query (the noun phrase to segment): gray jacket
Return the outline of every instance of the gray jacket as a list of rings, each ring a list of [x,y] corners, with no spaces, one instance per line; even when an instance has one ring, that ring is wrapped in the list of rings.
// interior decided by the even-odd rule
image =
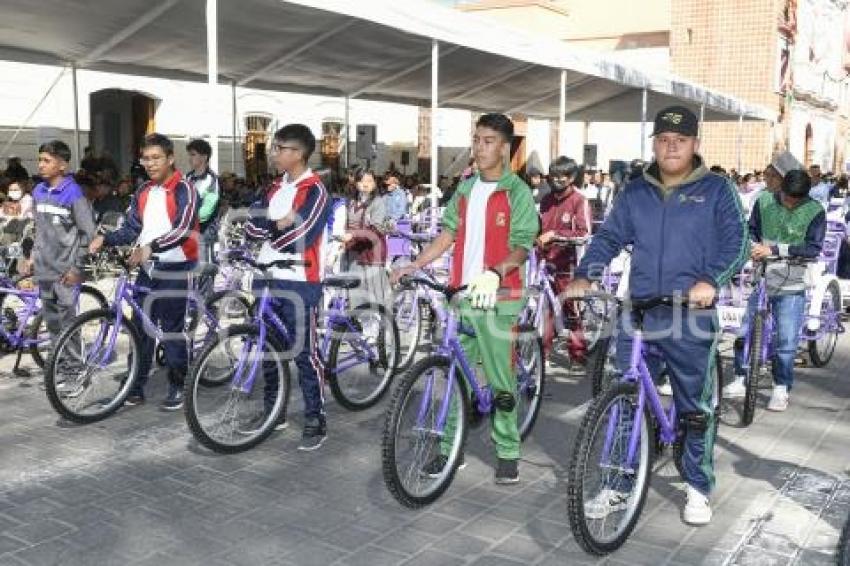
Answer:
[[[55,187],[51,187],[44,181],[33,190],[35,229],[35,242],[33,250],[34,274],[39,281],[56,281],[72,267],[82,268],[84,256],[87,252],[87,247],[96,232],[92,207],[79,186],[69,174]]]

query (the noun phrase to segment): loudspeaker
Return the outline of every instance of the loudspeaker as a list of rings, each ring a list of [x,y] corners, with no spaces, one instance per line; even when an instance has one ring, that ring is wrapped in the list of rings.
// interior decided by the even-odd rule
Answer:
[[[404,149],[401,153],[401,165],[404,166],[408,166],[410,163],[410,151]]]
[[[585,144],[583,151],[583,163],[585,167],[596,167],[597,163],[597,144]]]
[[[372,160],[377,158],[377,146],[376,125],[357,125],[356,130],[357,135],[356,140],[356,158],[363,159]]]

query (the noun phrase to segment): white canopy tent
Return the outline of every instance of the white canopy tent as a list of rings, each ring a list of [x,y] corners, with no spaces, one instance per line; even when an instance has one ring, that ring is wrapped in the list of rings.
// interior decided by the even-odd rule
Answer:
[[[520,112],[529,116],[559,120],[644,122],[659,109],[674,102],[688,106],[707,120],[776,120],[772,111],[665,74],[643,72],[611,61],[601,54],[569,46],[553,39],[535,37],[475,15],[459,12],[425,0],[190,0],[89,0],[80,3],[63,0],[4,0],[0,10],[5,32],[0,36],[0,58],[25,62],[70,65],[74,71],[79,68],[210,82],[265,89],[406,103],[436,109],[441,106],[483,111]],[[436,155],[436,120],[432,120],[432,155]],[[432,179],[436,177],[436,159],[432,159]]]

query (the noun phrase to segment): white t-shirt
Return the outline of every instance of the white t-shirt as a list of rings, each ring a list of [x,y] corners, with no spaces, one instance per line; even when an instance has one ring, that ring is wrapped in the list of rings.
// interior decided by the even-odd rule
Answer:
[[[267,213],[269,220],[276,221],[287,215],[292,210],[298,183],[312,174],[312,170],[308,169],[297,179],[291,180],[285,175],[280,187],[269,202]],[[262,245],[256,260],[261,263],[268,263],[281,259],[301,259],[299,254],[284,253],[276,251],[267,239]],[[275,279],[283,280],[306,281],[306,272],[304,266],[297,265],[290,269],[271,268],[269,271]]]
[[[497,187],[498,182],[484,182],[479,178],[475,183],[468,199],[465,222],[465,237],[463,253],[463,267],[461,284],[469,284],[473,278],[480,274],[484,269],[483,261],[484,257],[486,224],[487,224],[486,214],[487,204],[490,197]]]

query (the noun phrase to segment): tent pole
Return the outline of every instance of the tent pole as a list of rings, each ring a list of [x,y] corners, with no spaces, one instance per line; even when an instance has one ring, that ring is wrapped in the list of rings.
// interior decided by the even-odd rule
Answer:
[[[206,20],[207,42],[208,82],[209,87],[208,91],[210,108],[212,108],[216,98],[216,91],[218,76],[217,35],[217,0],[206,0]],[[210,139],[210,144],[213,150],[209,165],[214,171],[218,172],[218,167],[219,163],[218,156],[218,138],[215,120],[211,115],[209,125],[210,131],[209,135]]]
[[[431,134],[431,144],[430,177],[432,185],[431,198],[431,203],[432,209],[436,209],[438,202],[437,196],[438,176],[438,108],[439,78],[439,43],[435,38],[432,42],[431,65],[431,118],[430,122]],[[436,230],[437,220],[436,214],[432,210],[431,219],[431,226],[432,232]]]
[[[648,92],[646,87],[642,88],[641,121],[641,138],[640,142],[641,152],[641,160],[645,162],[646,160],[646,140],[647,136],[646,132],[647,120],[647,106]]]
[[[237,107],[236,84],[235,80],[231,80],[231,87],[232,111],[231,155],[231,172],[235,174],[236,170],[236,154],[237,132]]]
[[[346,94],[344,101],[344,122],[343,151],[345,168],[348,170],[350,166],[350,155],[349,151],[350,129],[350,97]]]
[[[71,63],[72,79],[73,98],[74,118],[74,169],[79,169],[81,161],[81,147],[79,119],[79,106],[78,95],[77,72],[76,64]]]
[[[567,83],[567,71],[562,69],[560,79],[561,83],[559,109],[558,134],[558,156],[565,155],[566,153],[566,121]]]
[[[742,146],[743,124],[743,115],[741,112],[739,115],[737,137],[737,170],[740,175],[742,168]]]

